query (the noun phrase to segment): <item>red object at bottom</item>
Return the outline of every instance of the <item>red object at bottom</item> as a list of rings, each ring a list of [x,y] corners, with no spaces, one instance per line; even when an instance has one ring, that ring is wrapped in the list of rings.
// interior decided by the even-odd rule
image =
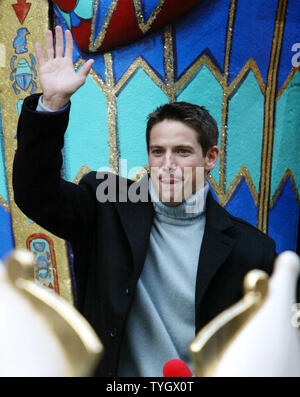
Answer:
[[[192,373],[189,368],[182,360],[178,359],[173,359],[171,360],[170,360],[164,365],[163,370],[163,376],[166,377],[192,377]]]

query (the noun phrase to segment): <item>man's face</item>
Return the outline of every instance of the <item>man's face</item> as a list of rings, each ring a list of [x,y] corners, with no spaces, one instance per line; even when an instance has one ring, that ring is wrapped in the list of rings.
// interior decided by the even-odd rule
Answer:
[[[154,125],[150,132],[148,159],[153,184],[160,200],[168,205],[177,205],[188,198],[192,193],[204,186],[205,177],[208,171],[213,168],[218,158],[219,153],[217,147],[213,147],[203,156],[202,148],[197,139],[197,133],[194,129],[179,121],[171,120],[166,119]],[[211,158],[211,152],[213,152],[213,162]]]

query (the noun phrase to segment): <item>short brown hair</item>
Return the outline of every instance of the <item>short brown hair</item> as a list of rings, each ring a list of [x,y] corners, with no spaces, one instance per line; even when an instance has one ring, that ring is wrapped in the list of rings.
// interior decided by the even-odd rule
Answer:
[[[197,139],[202,148],[203,154],[205,156],[209,148],[215,145],[217,146],[219,133],[216,121],[203,106],[200,106],[186,102],[175,102],[166,104],[159,107],[153,112],[149,114],[146,131],[147,152],[149,150],[150,132],[154,125],[166,119],[180,121],[192,128],[197,132]]]

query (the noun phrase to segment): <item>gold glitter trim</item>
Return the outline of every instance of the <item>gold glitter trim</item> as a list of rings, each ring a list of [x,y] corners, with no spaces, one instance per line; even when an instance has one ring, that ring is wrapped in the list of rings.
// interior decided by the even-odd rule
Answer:
[[[250,58],[233,81],[228,88],[228,95],[231,97],[239,86],[241,81],[245,78],[244,77],[248,72],[250,69],[253,72],[259,85],[261,91],[264,96],[265,94],[265,85],[259,69],[256,62],[253,58]]]
[[[247,167],[243,166],[242,166],[231,183],[227,190],[225,195],[224,195],[220,201],[222,205],[226,205],[240,181],[244,177],[252,196],[256,206],[257,206],[258,202],[258,193],[252,179]]]
[[[164,30],[164,63],[166,79],[166,91],[168,92],[169,102],[175,102],[176,98],[176,90],[174,80],[174,57],[173,34],[173,30],[171,25],[167,25]]]
[[[91,69],[89,73],[89,74],[91,77],[96,83],[103,93],[105,90],[105,83],[101,77],[92,69]],[[76,70],[86,62],[85,60],[80,57],[74,64],[74,69]]]
[[[237,4],[237,0],[231,0],[229,12],[229,16],[227,32],[226,39],[226,45],[224,67],[223,94],[221,115],[222,113],[221,132],[220,155],[219,182],[220,188],[225,194],[226,186],[226,163],[227,151],[226,153],[227,135],[228,109],[229,99],[228,83],[229,75],[229,68],[231,49],[232,45],[233,29]]]
[[[92,78],[102,92],[105,94],[106,90],[105,83],[102,78],[98,75],[99,74],[92,69],[91,69],[89,73],[91,78]]]
[[[79,170],[76,175],[73,181],[73,183],[78,184],[80,180],[81,180],[84,175],[85,174],[91,172],[91,170],[88,165],[83,165]]]
[[[8,201],[6,201],[0,194],[0,204],[6,211],[10,213],[10,206]]]
[[[209,173],[207,177],[207,178],[213,189],[220,201],[221,202],[225,201],[222,199],[224,195],[220,187],[216,182],[212,175]]]
[[[300,67],[298,68],[294,68],[296,67],[292,68],[287,78],[278,92],[277,95],[276,99],[279,100],[281,96],[287,87],[290,83],[294,76],[297,70],[298,71],[300,72]]]
[[[117,138],[117,130],[116,125],[117,121],[117,104],[115,92],[114,87],[114,80],[112,62],[112,58],[111,53],[106,53],[104,56],[105,63],[106,83],[105,88],[105,92],[107,99],[107,108],[108,130],[109,158],[109,166],[111,171],[118,174],[119,170],[119,154]]]
[[[258,203],[258,193],[252,179],[248,169],[244,166],[242,166],[237,173],[235,177],[232,181],[225,194],[223,192],[220,186],[218,186],[211,174],[208,175],[208,179],[219,200],[221,206],[225,206],[230,199],[235,190],[243,177],[244,177],[250,191],[256,207]]]
[[[150,170],[149,166],[144,166],[133,176],[135,177],[131,178],[132,180],[137,182],[138,181],[145,175],[150,172]]]
[[[118,95],[120,91],[127,82],[137,70],[140,67],[152,80],[167,96],[168,94],[166,87],[154,71],[145,60],[140,57],[138,57],[128,68],[121,78],[117,83],[114,88],[114,91],[115,95]]]
[[[204,54],[199,57],[187,71],[177,82],[175,85],[175,88],[177,93],[183,89],[189,82],[194,76],[194,75],[198,73],[201,66],[205,65],[210,71],[223,88],[224,86],[223,79],[224,81],[224,79],[222,75],[218,69],[209,57],[205,54]]]
[[[276,88],[279,64],[285,21],[285,17],[288,0],[279,0],[276,16],[272,47],[270,58],[270,62],[267,81],[264,112],[264,127],[262,151],[261,164],[261,174],[259,194],[258,217],[258,228],[266,234],[268,230],[268,217],[270,194],[272,159],[274,131],[274,116],[276,100]]]
[[[119,155],[117,133],[117,111],[116,88],[114,81],[113,68],[112,63],[113,63],[111,54],[112,53],[108,52],[104,54],[105,68],[106,82],[100,77],[96,71],[92,70],[90,72],[91,77],[96,83],[106,97],[107,101],[107,111],[108,133],[109,157],[109,165],[111,172],[118,174],[119,170]]]
[[[165,2],[165,0],[160,0],[146,23],[145,24],[144,16],[142,12],[142,9],[140,0],[132,0],[134,8],[136,19],[139,27],[143,34],[145,34],[151,27],[153,23],[156,19],[159,13],[160,13]]]
[[[91,32],[89,46],[89,50],[92,52],[96,52],[99,48],[101,46],[106,34],[107,29],[109,25],[116,8],[118,3],[118,0],[113,0],[109,7],[109,9],[103,23],[103,25],[95,41],[93,43],[93,39],[95,31],[95,27],[97,11],[100,3],[100,1],[94,1],[93,16],[91,28]]]
[[[291,177],[290,178],[296,198],[300,206],[300,199],[299,194],[295,180],[293,175],[290,169],[287,169],[284,174],[271,200],[270,201],[270,209],[272,209],[281,192],[282,187],[283,185],[286,181],[287,177]]]

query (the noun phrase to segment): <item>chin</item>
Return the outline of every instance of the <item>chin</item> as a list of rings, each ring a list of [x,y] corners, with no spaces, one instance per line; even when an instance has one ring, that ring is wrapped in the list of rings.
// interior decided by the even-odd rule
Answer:
[[[183,196],[181,191],[176,194],[177,193],[172,190],[167,190],[169,191],[162,192],[160,199],[164,204],[169,205],[178,205],[182,203],[184,201]]]

